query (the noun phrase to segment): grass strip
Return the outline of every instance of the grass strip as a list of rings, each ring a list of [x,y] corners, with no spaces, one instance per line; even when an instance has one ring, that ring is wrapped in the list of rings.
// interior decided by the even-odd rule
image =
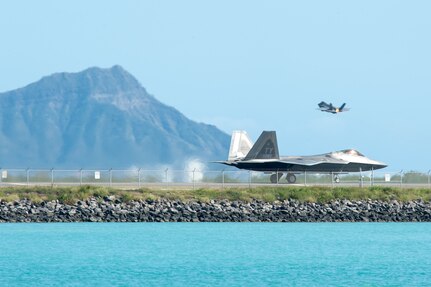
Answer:
[[[125,202],[129,202],[133,200],[153,200],[162,199],[177,200],[185,202],[192,201],[208,202],[211,200],[219,200],[242,201],[249,202],[253,200],[258,200],[266,202],[272,202],[293,199],[303,202],[325,203],[337,200],[376,200],[387,201],[396,200],[400,202],[415,200],[431,201],[431,189],[421,188],[372,187],[363,188],[355,187],[321,187],[317,186],[307,187],[271,187],[237,188],[216,189],[204,188],[193,190],[188,190],[166,189],[167,190],[145,188],[130,190],[125,190],[96,186],[81,186],[77,187],[4,187],[0,188],[0,200],[8,202],[16,201],[22,199],[28,199],[35,203],[39,203],[45,201],[57,200],[62,203],[73,204],[80,200],[85,200],[91,197],[102,198],[113,195]]]

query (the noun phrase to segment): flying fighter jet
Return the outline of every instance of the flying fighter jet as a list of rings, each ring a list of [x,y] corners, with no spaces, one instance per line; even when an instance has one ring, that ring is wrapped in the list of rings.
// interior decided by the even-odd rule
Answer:
[[[227,161],[218,161],[218,163],[236,167],[236,168],[271,173],[270,179],[272,183],[278,183],[281,177],[286,173],[286,179],[288,183],[296,183],[296,178],[295,173],[309,172],[339,174],[337,173],[359,172],[380,169],[388,166],[384,163],[369,159],[359,152],[353,149],[349,149],[323,154],[307,156],[279,156],[278,146],[275,131],[263,131],[254,146],[245,131],[234,131],[231,138],[231,142],[228,159]]]
[[[344,103],[338,108],[333,106],[332,103],[328,104],[325,102],[323,101],[318,104],[319,108],[317,109],[320,110],[324,112],[327,112],[335,114],[340,112],[344,112],[349,110],[349,108],[345,108],[346,103]]]

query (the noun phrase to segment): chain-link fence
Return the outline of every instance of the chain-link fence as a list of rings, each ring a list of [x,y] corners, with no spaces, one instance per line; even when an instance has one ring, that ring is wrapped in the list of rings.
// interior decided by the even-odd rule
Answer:
[[[247,186],[276,185],[285,186],[289,184],[308,186],[315,185],[340,186],[358,186],[362,187],[379,185],[380,186],[419,187],[431,188],[431,180],[430,171],[424,172],[411,171],[387,172],[337,173],[286,172],[277,171],[264,173],[260,172],[241,170],[183,170],[165,169],[161,170],[135,169],[124,170],[110,169],[89,170],[83,169],[74,170],[52,169],[6,169],[1,169],[0,185],[5,186],[11,185],[44,186],[96,185],[129,188],[152,187],[182,187],[195,188],[206,187]]]

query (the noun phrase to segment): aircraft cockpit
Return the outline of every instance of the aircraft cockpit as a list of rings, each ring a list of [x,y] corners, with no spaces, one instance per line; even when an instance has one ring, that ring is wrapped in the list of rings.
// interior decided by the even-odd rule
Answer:
[[[360,156],[364,157],[365,156],[356,150],[352,149],[345,149],[347,150],[343,150],[339,152],[347,155]]]

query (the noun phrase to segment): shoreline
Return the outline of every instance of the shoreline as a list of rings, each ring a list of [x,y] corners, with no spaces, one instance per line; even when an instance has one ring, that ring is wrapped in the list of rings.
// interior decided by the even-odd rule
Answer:
[[[167,199],[158,199],[134,200],[126,201],[115,195],[100,197],[91,197],[85,200],[80,200],[73,204],[62,203],[58,200],[44,201],[36,203],[26,199],[16,200],[12,202],[0,201],[0,223],[23,222],[431,222],[431,202],[426,202],[420,199],[401,202],[394,200],[389,201],[375,200],[334,200],[327,203],[302,202],[293,199],[271,202],[256,200],[248,201],[212,200],[208,202],[196,201],[186,201]]]

